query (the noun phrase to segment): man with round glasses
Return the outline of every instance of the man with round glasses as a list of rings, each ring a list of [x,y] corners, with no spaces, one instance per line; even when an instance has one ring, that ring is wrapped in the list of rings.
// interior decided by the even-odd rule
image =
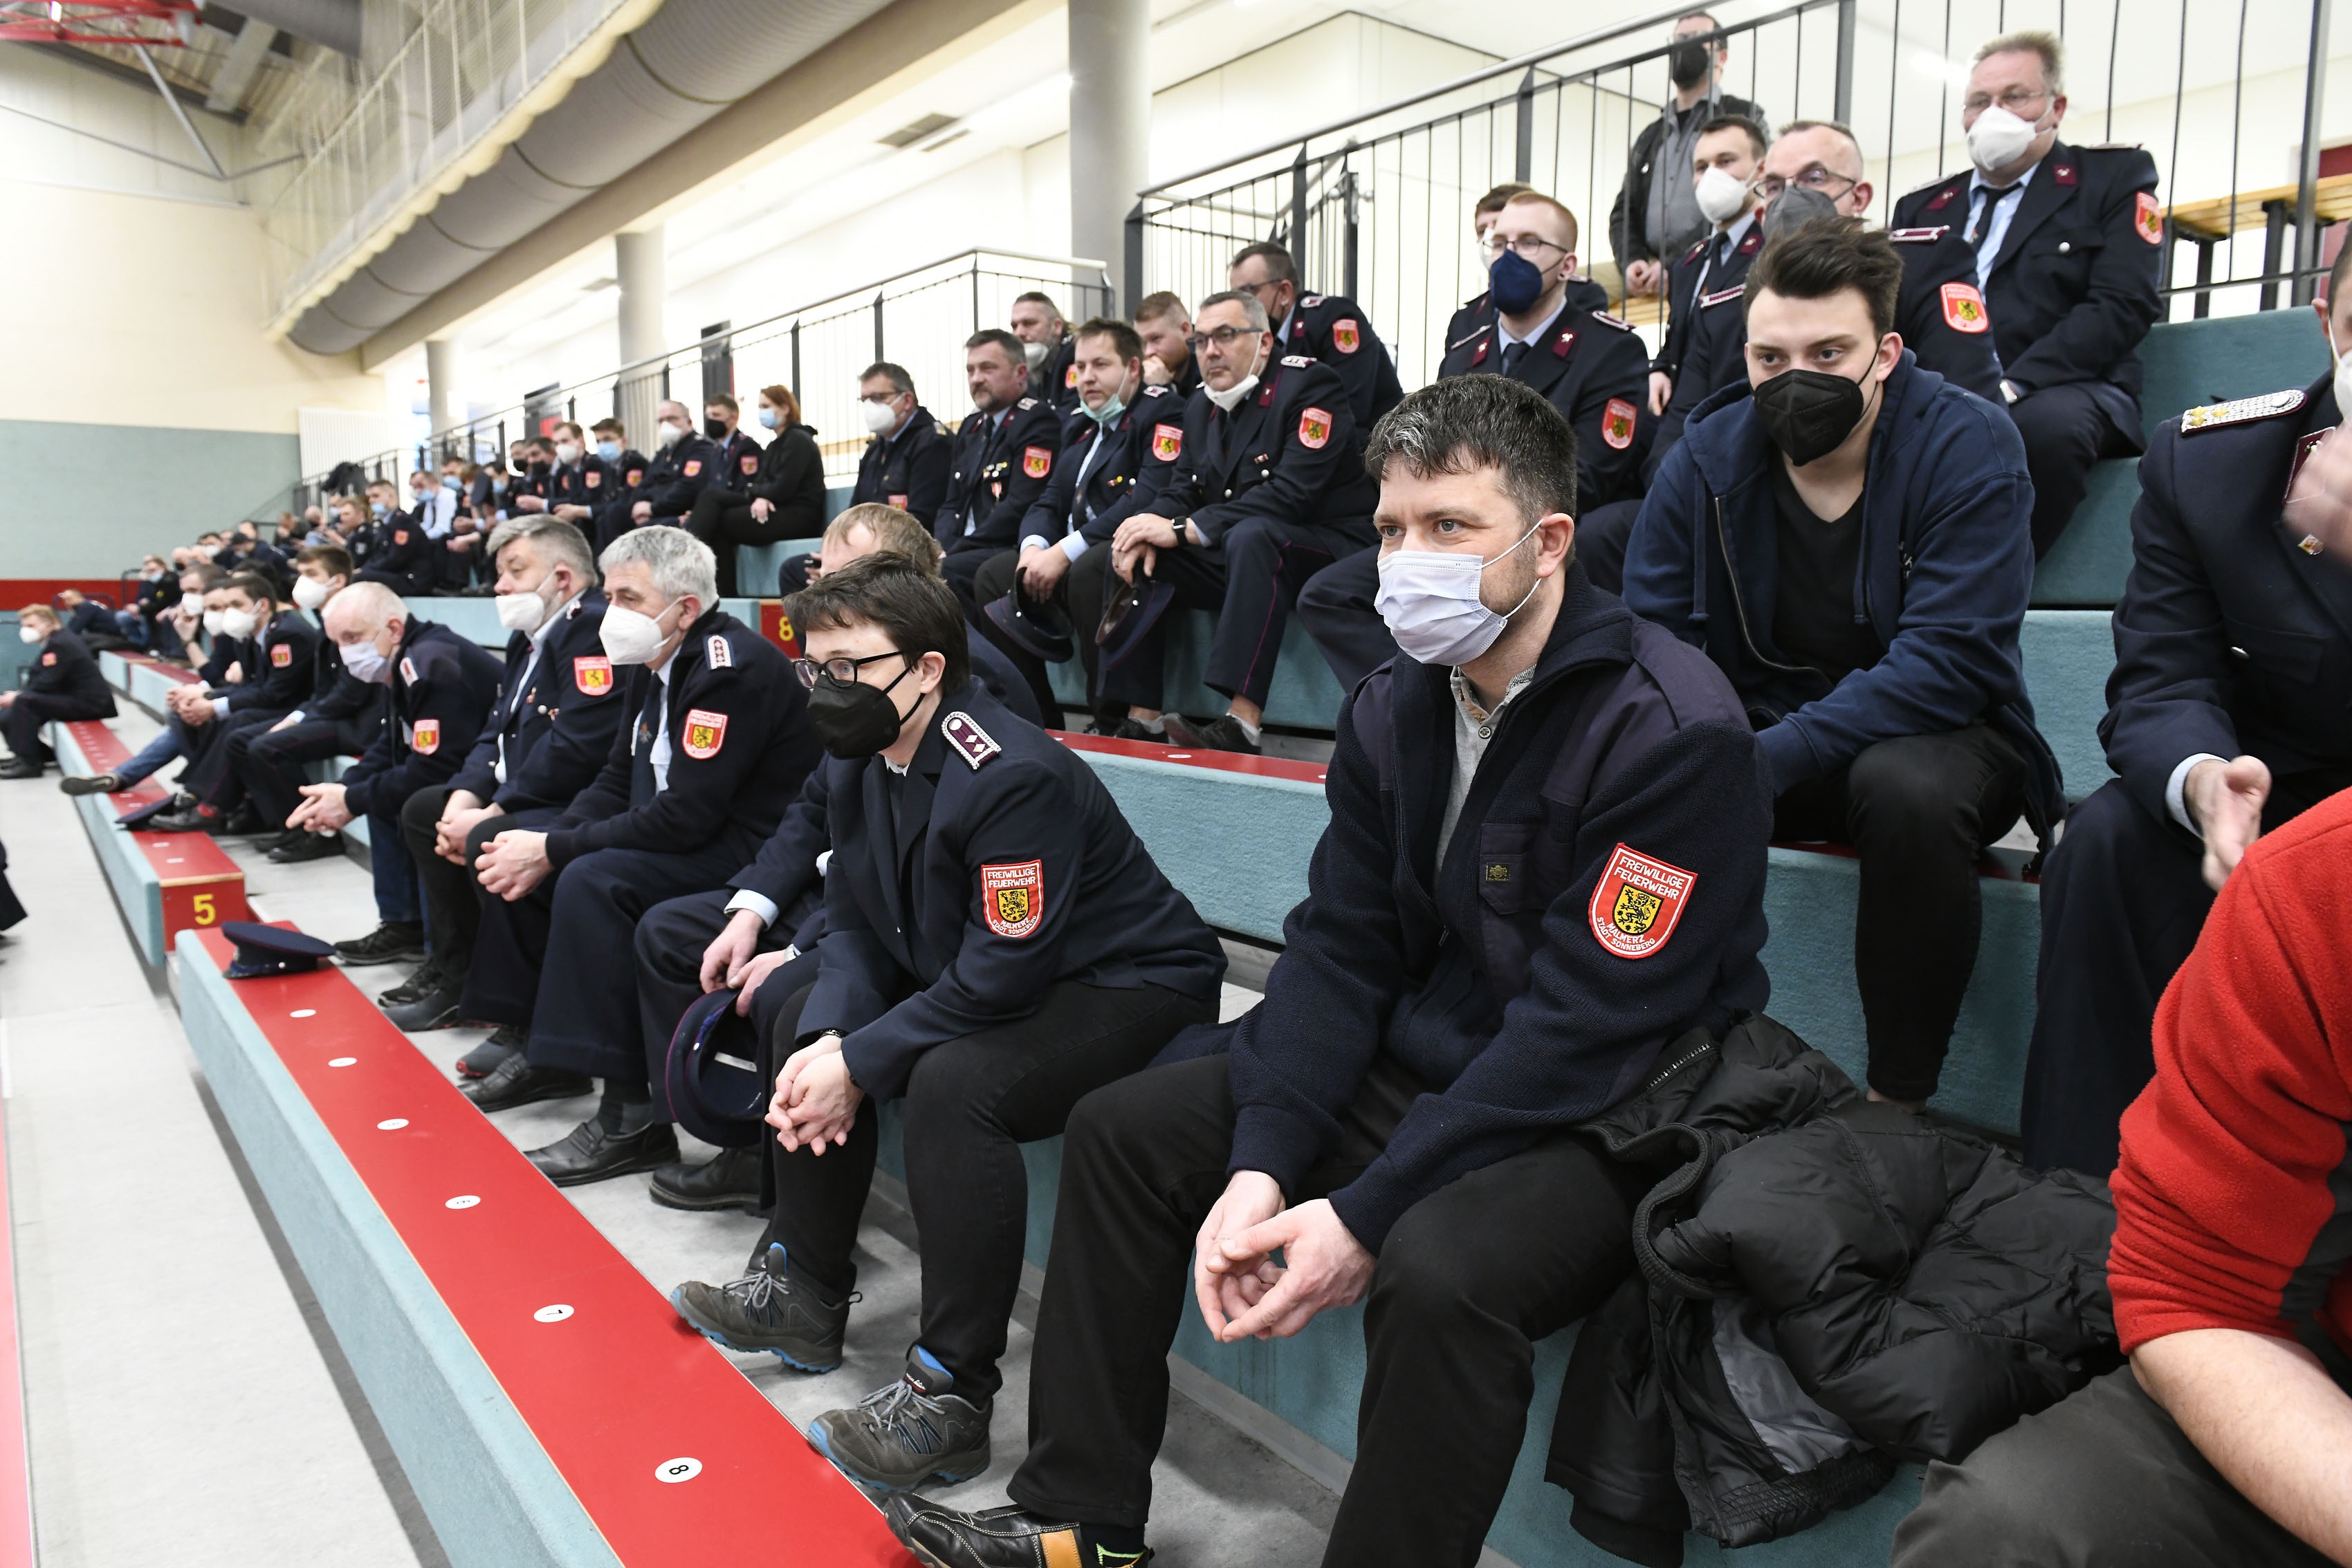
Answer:
[[[989,1463],[992,1405],[1024,1257],[1028,1187],[1020,1144],[1057,1135],[1079,1097],[1143,1068],[1181,1028],[1215,1019],[1225,959],[1213,934],[1158,869],[1088,764],[997,702],[971,677],[964,618],[952,591],[909,561],[878,555],[826,575],[793,603],[808,654],[794,671],[830,759],[823,764],[833,850],[815,981],[787,1002],[769,1037],[773,1216],[744,1276],[725,1285],[688,1282],[671,1297],[684,1319],[717,1343],[813,1373],[839,1366],[857,1276],[854,1249],[877,1155],[880,1103],[901,1101],[908,1195],[921,1238],[921,1321],[901,1379],[810,1424],[809,1441],[862,1486],[891,1490],[977,1476]]]
[[[1947,226],[1969,243],[1974,256],[1973,277],[2003,370],[1998,391],[2023,435],[2035,496],[2032,528],[2037,559],[2055,541],[2084,496],[2091,465],[2103,457],[2136,456],[2145,449],[2138,400],[2143,378],[2137,346],[2163,311],[2159,282],[2168,241],[2154,160],[2136,144],[2068,145],[2058,134],[2067,108],[2060,41],[2051,34],[2031,30],[1997,37],[1978,50],[1961,110],[1972,168],[1923,185],[1896,202],[1897,227]]]

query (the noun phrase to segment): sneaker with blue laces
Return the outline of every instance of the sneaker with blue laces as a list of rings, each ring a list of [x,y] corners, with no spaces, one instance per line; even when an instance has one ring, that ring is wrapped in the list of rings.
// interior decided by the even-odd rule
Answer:
[[[909,1351],[903,1378],[867,1396],[857,1406],[820,1415],[807,1428],[807,1440],[852,1479],[870,1490],[902,1491],[932,1480],[953,1484],[980,1475],[990,1463],[990,1407],[953,1393],[954,1377],[919,1344]]]
[[[740,1353],[771,1353],[794,1370],[815,1373],[832,1372],[841,1364],[846,1321],[856,1294],[831,1301],[803,1274],[789,1267],[785,1247],[772,1242],[764,1257],[743,1276],[719,1287],[693,1281],[672,1291],[672,1304],[688,1322],[715,1343]]]

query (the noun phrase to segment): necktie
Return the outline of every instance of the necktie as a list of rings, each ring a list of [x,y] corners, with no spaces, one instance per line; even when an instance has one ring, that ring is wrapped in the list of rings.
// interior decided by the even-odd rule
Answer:
[[[1986,263],[1985,246],[1993,230],[1995,214],[1998,204],[2018,187],[2013,183],[2010,186],[1983,188],[1984,204],[1976,234],[1970,237],[1980,270]]]
[[[1513,341],[1506,344],[1502,351],[1502,373],[1508,377],[1516,365],[1527,353],[1528,346],[1525,341]]]

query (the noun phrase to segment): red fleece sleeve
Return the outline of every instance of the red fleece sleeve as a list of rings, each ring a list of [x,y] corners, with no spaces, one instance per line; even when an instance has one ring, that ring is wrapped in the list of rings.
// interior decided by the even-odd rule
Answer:
[[[2118,1334],[2126,1353],[2162,1334],[2225,1326],[2284,1337],[2316,1315],[2352,1256],[2352,1165],[2347,1165],[2346,1126],[2351,1120],[2352,974],[2343,961],[2352,929],[2352,797],[2340,796],[2255,845],[2217,898],[2195,949],[2163,997],[2154,1024],[2155,1080],[2124,1114],[2120,1165],[2112,1182],[2119,1216],[2109,1270]]]

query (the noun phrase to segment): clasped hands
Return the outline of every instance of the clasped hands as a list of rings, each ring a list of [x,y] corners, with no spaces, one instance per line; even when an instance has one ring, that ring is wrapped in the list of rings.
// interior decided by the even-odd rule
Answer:
[[[865,1095],[848,1073],[839,1035],[828,1034],[794,1052],[779,1071],[765,1122],[778,1132],[777,1141],[789,1152],[806,1146],[814,1155],[821,1156],[828,1146],[845,1146]]]
[[[1123,580],[1133,580],[1139,559],[1146,575],[1153,573],[1158,549],[1174,548],[1178,545],[1177,525],[1169,518],[1148,513],[1139,513],[1124,520],[1116,531],[1112,543],[1114,570]]]
[[[1360,1299],[1371,1280],[1377,1260],[1356,1239],[1326,1199],[1286,1207],[1278,1184],[1264,1172],[1234,1172],[1224,1193],[1204,1219],[1196,1239],[1193,1287],[1205,1324],[1219,1343],[1295,1335],[1323,1311],[1350,1305]]]

